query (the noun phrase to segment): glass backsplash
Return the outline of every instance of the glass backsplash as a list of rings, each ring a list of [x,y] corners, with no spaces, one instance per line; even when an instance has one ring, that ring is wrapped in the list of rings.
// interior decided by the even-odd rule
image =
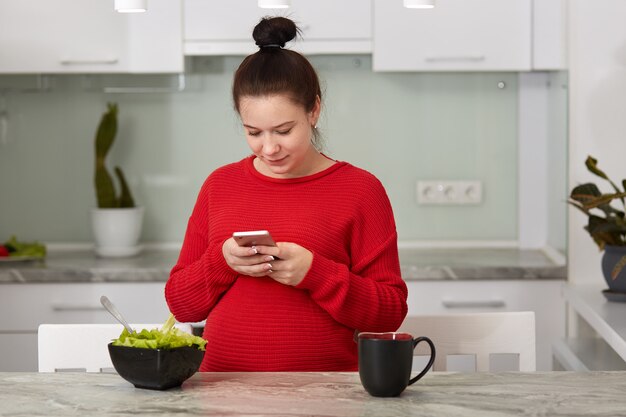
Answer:
[[[232,108],[230,92],[232,74],[241,57],[203,57],[190,60],[184,80],[175,76],[73,75],[47,76],[40,92],[20,77],[0,76],[0,112],[5,110],[6,130],[0,138],[0,239],[15,233],[19,238],[56,242],[91,242],[90,211],[96,203],[93,186],[93,140],[97,125],[108,101],[119,103],[119,131],[108,160],[111,167],[119,164],[125,171],[138,202],[146,208],[142,240],[149,242],[180,242],[198,190],[208,174],[221,165],[244,158],[249,153],[237,115]],[[516,240],[517,230],[517,77],[516,73],[372,73],[370,56],[316,56],[311,58],[322,79],[325,105],[319,126],[326,143],[326,154],[336,159],[348,161],[375,174],[385,186],[393,206],[400,240]],[[416,203],[416,180],[480,180],[484,189],[482,204],[463,206],[423,206]],[[104,92],[119,86],[138,89],[115,93]]]
[[[547,169],[548,179],[548,216],[547,245],[566,253],[567,231],[567,196],[569,195],[567,175],[568,163],[567,155],[568,149],[568,109],[567,105],[568,99],[568,81],[566,72],[555,72],[550,74],[548,89],[548,134],[547,153],[548,165]]]

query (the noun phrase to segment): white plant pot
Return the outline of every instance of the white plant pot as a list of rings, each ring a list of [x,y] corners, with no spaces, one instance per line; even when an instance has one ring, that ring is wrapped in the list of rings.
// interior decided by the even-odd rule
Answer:
[[[137,255],[143,248],[138,244],[141,232],[144,210],[143,206],[133,208],[119,208],[103,209],[97,208],[92,210],[92,226],[95,242],[95,250],[98,255],[104,257],[125,257]]]

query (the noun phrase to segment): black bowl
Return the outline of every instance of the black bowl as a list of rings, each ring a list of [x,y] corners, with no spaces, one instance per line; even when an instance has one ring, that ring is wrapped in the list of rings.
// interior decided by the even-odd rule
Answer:
[[[117,346],[110,343],[108,349],[114,367],[120,376],[138,388],[142,388],[158,390],[163,390],[179,386],[197,371],[202,361],[205,352],[193,347],[183,347],[171,349],[151,349]]]

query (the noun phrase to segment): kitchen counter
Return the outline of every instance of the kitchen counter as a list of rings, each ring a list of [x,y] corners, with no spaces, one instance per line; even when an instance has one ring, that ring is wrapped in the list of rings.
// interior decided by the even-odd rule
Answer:
[[[1,416],[134,416],[139,415],[162,416],[180,415],[205,416],[311,416],[343,417],[354,416],[494,416],[626,416],[626,372],[601,372],[469,373],[431,373],[395,398],[377,398],[369,396],[362,387],[357,373],[293,373],[197,373],[180,388],[163,391],[138,390],[115,374],[59,373],[0,373]]]
[[[523,250],[512,248],[442,249],[406,249],[400,248],[399,253],[402,275],[405,280],[458,280],[493,279],[497,280],[542,279],[560,279],[565,280],[567,276],[567,268],[564,261],[555,262],[541,250]]]
[[[45,261],[31,261],[0,264],[0,283],[40,283],[63,282],[68,283],[91,282],[165,282],[169,276],[170,271],[177,261],[179,250],[146,250],[137,256],[125,258],[100,258],[91,250],[84,250],[68,251],[63,250],[59,251],[49,251]]]
[[[624,320],[626,316],[626,303],[620,302],[608,301],[602,293],[606,286],[600,272],[596,284],[577,285],[569,284],[563,286],[563,297],[568,306],[570,311],[568,331],[567,337],[554,343],[553,348],[553,354],[563,368],[570,370],[582,371],[595,370],[626,370],[626,324]]]
[[[399,253],[403,279],[408,280],[457,280],[486,279],[508,280],[531,279],[566,279],[566,266],[554,262],[540,250],[494,249],[400,249]],[[146,250],[136,257],[112,259],[99,258],[90,250],[62,251],[50,251],[45,261],[9,262],[0,263],[0,283],[103,282],[165,282],[178,256],[178,250]]]

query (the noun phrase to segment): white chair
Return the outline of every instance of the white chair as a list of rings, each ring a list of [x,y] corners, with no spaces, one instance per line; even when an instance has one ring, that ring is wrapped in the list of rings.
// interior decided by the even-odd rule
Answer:
[[[490,372],[490,355],[495,354],[516,354],[519,359],[519,371],[536,371],[535,318],[534,312],[491,312],[489,313],[477,313],[407,317],[398,331],[407,332],[415,337],[426,336],[432,340],[436,349],[436,357],[433,367],[434,371],[448,371],[447,360],[449,355],[475,355],[475,371],[482,372]],[[429,355],[429,346],[421,342],[415,349],[415,356]]]
[[[109,354],[107,345],[114,339],[118,338],[124,328],[121,324],[41,324],[38,329],[38,372],[76,371],[99,372],[114,370]],[[135,330],[160,328],[163,324],[130,324]],[[192,325],[176,323],[175,327],[187,333],[192,333]]]

